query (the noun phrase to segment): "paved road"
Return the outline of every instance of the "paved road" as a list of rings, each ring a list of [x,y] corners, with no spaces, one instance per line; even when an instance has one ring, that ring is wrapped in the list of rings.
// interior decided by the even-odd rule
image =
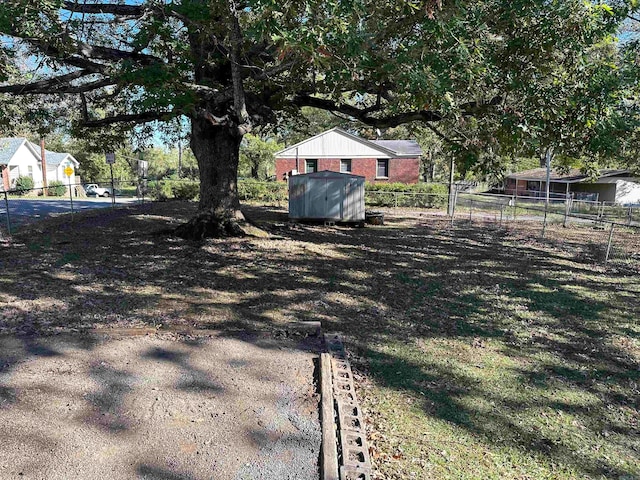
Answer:
[[[17,226],[50,216],[71,212],[71,203],[69,198],[51,199],[37,199],[26,198],[22,199],[9,199],[8,203],[11,222],[12,226]],[[109,208],[112,204],[112,198],[85,198],[81,199],[73,199],[73,211],[88,210],[102,208]],[[117,205],[124,205],[137,203],[139,199],[132,197],[116,197],[116,201]],[[6,205],[4,201],[0,201],[0,221],[4,227],[6,220]]]

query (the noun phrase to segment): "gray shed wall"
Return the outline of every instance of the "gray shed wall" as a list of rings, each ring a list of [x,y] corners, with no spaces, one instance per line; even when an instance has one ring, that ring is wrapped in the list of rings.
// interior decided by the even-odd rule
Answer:
[[[326,220],[349,222],[359,222],[365,220],[364,193],[364,178],[362,177],[340,174],[333,174],[329,172],[319,172],[315,174],[303,175],[296,175],[289,178],[289,217],[293,219]]]

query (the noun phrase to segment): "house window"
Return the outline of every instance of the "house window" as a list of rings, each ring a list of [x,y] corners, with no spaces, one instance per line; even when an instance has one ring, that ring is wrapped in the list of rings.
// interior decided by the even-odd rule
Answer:
[[[376,178],[388,178],[388,160],[386,159],[378,159],[377,162],[377,171]]]
[[[345,173],[349,173],[352,171],[351,160],[349,159],[342,159],[341,161],[340,168],[340,172]]]
[[[28,175],[31,179],[35,178],[33,176],[33,166],[28,166]]]
[[[541,186],[540,182],[536,181],[527,181],[527,190],[530,191],[540,191],[541,187]]]
[[[305,172],[308,173],[312,173],[317,172],[317,160],[306,160],[305,165]]]

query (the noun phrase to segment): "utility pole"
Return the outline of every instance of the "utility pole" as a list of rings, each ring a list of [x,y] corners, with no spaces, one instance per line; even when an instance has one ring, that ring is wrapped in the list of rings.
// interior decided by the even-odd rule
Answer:
[[[454,207],[453,203],[454,201],[454,189],[453,191],[454,183],[454,173],[455,169],[454,156],[451,157],[450,166],[449,186],[448,207],[448,213],[451,217],[453,215]]]
[[[178,174],[178,179],[181,179],[182,175],[182,146],[180,138],[178,141],[178,169],[177,176]]]
[[[40,141],[41,153],[41,162],[42,174],[43,192],[43,196],[47,196],[47,185],[48,187],[47,178],[47,169],[46,158],[45,141],[42,137]]]
[[[542,234],[542,238],[544,238],[546,230],[547,224],[547,218],[550,199],[550,183],[551,169],[551,165],[553,154],[553,147],[547,146],[545,153],[546,177],[546,184],[545,205],[543,227]]]
[[[553,153],[553,147],[547,147],[545,154],[546,178],[546,188],[545,203],[548,208],[550,198],[550,185],[551,165]]]

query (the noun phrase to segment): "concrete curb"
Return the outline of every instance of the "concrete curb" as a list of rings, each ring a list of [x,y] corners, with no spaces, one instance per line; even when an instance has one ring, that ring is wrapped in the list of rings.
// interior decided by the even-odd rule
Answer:
[[[328,375],[332,384],[331,414],[335,419],[337,410],[337,425],[340,441],[338,445],[338,455],[340,480],[370,480],[372,468],[366,436],[363,416],[357,399],[351,366],[346,354],[341,336],[337,334],[323,334],[328,353],[322,356],[329,359]],[[335,435],[335,423],[331,428],[333,435]],[[325,480],[334,477],[322,477]],[[324,406],[324,389],[323,391],[323,408]],[[325,426],[323,419],[323,436]]]
[[[338,472],[337,439],[335,425],[335,416],[332,379],[331,359],[329,353],[322,353],[320,359],[321,391],[322,444],[322,480],[339,480]]]

